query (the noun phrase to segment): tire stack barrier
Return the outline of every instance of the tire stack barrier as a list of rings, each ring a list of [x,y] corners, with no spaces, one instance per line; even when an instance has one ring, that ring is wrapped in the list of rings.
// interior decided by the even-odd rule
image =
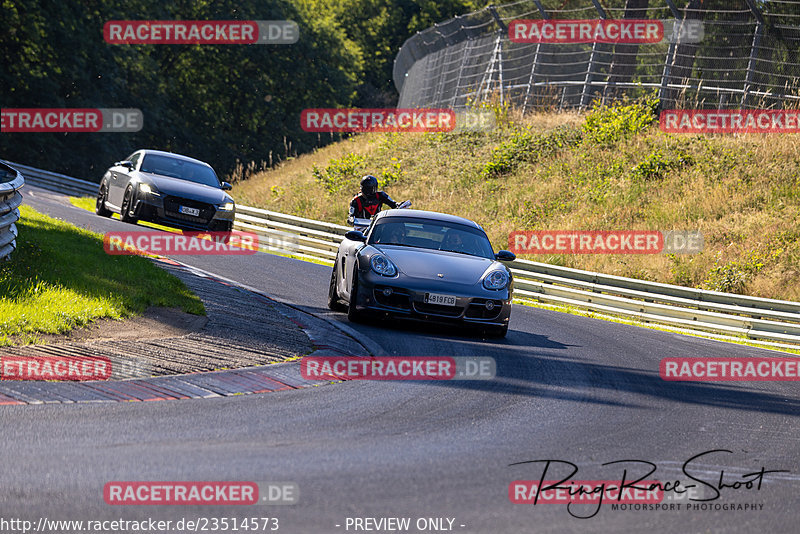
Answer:
[[[22,196],[19,191],[25,183],[23,175],[15,169],[4,163],[0,163],[0,261],[8,259],[10,255],[16,248],[16,239],[19,234],[15,224],[20,218],[19,206],[22,202]]]

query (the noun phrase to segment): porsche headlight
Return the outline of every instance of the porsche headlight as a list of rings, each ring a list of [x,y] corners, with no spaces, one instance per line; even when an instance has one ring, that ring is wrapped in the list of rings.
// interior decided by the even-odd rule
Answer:
[[[372,270],[380,275],[389,277],[397,275],[397,268],[389,259],[381,255],[376,255],[371,258],[370,263]]]
[[[234,203],[232,202],[228,202],[221,205],[220,206],[220,210],[225,211],[230,211],[234,210]]]
[[[154,191],[152,187],[148,184],[144,183],[140,183],[139,186],[139,191],[146,194],[152,194]]]
[[[485,277],[483,281],[483,285],[486,289],[493,290],[499,290],[504,289],[507,285],[509,281],[508,275],[505,271],[499,270],[495,270]]]

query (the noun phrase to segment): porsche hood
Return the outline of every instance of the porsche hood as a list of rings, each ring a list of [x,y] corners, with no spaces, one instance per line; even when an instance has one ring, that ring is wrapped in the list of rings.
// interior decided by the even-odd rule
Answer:
[[[431,280],[441,280],[446,283],[453,283],[471,285],[478,283],[483,276],[496,262],[486,258],[450,252],[390,245],[373,245],[374,248],[387,257],[396,265],[402,275],[412,278]]]

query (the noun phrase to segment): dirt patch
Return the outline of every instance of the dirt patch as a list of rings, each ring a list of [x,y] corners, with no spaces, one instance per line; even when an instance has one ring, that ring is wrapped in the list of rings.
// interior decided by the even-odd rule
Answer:
[[[159,264],[164,269],[181,279],[189,290],[201,297],[208,317],[187,314],[175,309],[151,308],[142,316],[121,321],[103,320],[61,336],[39,336],[44,343],[0,348],[0,357],[55,357],[68,359],[99,358],[107,359],[111,365],[110,381],[260,366],[297,358],[311,352],[314,347],[305,331],[282,310],[281,305],[269,299],[210,278],[195,275],[178,266]]]
[[[105,341],[133,339],[142,340],[155,340],[182,336],[202,330],[208,322],[208,317],[190,314],[175,308],[149,307],[142,316],[131,317],[123,320],[103,319],[96,320],[86,327],[74,329],[64,334],[36,334],[40,344],[50,344],[70,342]]]

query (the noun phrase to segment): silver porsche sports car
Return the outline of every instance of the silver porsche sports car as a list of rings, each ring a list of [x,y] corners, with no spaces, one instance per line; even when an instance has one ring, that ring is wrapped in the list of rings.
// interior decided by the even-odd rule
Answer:
[[[504,336],[507,332],[511,309],[513,278],[508,268],[500,262],[515,260],[515,254],[502,250],[495,254],[483,229],[474,222],[460,217],[434,212],[405,209],[382,211],[374,217],[365,234],[356,230],[348,232],[339,247],[330,282],[328,302],[329,309],[347,311],[350,321],[357,321],[368,316],[392,315],[437,322],[460,322],[476,326],[489,335]]]

